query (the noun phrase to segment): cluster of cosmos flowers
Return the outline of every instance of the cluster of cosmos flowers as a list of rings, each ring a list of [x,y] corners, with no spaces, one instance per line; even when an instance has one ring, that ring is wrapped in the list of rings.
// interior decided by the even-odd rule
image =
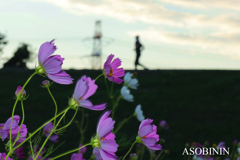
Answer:
[[[98,123],[95,136],[91,140],[90,144],[93,148],[93,154],[96,160],[117,160],[117,155],[115,154],[118,148],[118,145],[115,140],[114,127],[115,121],[110,116],[112,111],[108,110],[102,114]],[[57,49],[53,41],[43,43],[39,49],[38,56],[39,65],[34,72],[37,74],[46,76],[51,80],[59,84],[69,85],[73,83],[73,78],[62,69],[62,65],[64,60],[60,55],[52,55]],[[124,69],[118,67],[121,65],[121,61],[118,57],[114,59],[114,55],[110,54],[104,64],[103,75],[108,80],[118,84],[124,82],[123,86],[120,90],[121,98],[133,103],[133,95],[131,94],[129,89],[137,89],[138,85],[138,81],[132,73],[125,73]],[[95,83],[95,80],[83,75],[76,83],[75,89],[71,98],[69,99],[68,108],[76,110],[80,107],[98,111],[106,109],[106,103],[98,104],[93,104],[88,98],[96,92],[98,87]],[[135,142],[144,144],[147,147],[152,150],[161,150],[162,148],[161,144],[156,144],[159,140],[159,136],[157,133],[157,126],[152,124],[153,120],[148,118],[146,120],[141,109],[141,105],[138,105],[135,110],[134,114],[141,123],[138,132]],[[0,123],[0,137],[3,141],[6,139],[10,139],[15,146],[25,141],[27,136],[28,131],[26,125],[22,123],[19,126],[20,116],[14,115],[4,123]],[[44,134],[53,142],[58,142],[58,134],[52,134],[55,126],[52,122],[48,122],[42,129]],[[29,160],[42,159],[47,160],[52,158],[43,158],[42,155],[45,149],[42,146],[41,150],[38,146],[34,146],[32,153],[35,156],[30,156]],[[84,160],[82,154],[86,152],[86,147],[80,145],[77,153],[72,154],[71,160]],[[18,101],[22,101],[26,99],[26,90],[20,86],[18,86],[15,94]],[[14,150],[15,155],[23,158],[22,150],[21,146]],[[0,160],[4,160],[5,159],[10,160],[13,159],[9,157],[4,153],[0,153]],[[47,80],[42,83],[46,87],[50,87],[50,82]],[[160,122],[160,126],[167,129],[167,125],[166,122]],[[124,79],[120,78],[124,76]]]

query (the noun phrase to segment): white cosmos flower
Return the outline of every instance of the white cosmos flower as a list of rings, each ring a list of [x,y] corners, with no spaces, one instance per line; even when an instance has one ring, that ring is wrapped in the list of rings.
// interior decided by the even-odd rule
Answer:
[[[143,114],[143,111],[141,109],[141,105],[140,104],[136,106],[138,107],[135,108],[135,113],[137,117],[137,118],[141,123],[145,118]]]
[[[135,101],[133,100],[133,96],[134,95],[130,94],[130,90],[125,86],[124,85],[121,89],[121,94],[124,99],[130,102],[131,102]]]
[[[137,89],[138,85],[139,87],[138,80],[136,78],[132,78],[132,76],[133,74],[129,72],[127,72],[124,77],[124,85],[128,87],[133,89]]]
[[[193,160],[205,160],[203,158],[199,157],[195,154],[193,157]]]

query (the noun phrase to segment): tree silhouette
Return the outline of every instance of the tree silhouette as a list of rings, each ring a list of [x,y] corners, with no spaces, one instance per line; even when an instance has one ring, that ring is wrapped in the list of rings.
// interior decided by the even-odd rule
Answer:
[[[14,67],[27,68],[26,63],[31,60],[31,58],[33,54],[33,52],[28,49],[29,45],[24,43],[22,43],[22,44],[17,50],[14,54],[15,55],[4,64],[3,68],[12,67]]]
[[[6,40],[6,36],[0,33],[0,54],[2,54],[3,47],[8,43]]]

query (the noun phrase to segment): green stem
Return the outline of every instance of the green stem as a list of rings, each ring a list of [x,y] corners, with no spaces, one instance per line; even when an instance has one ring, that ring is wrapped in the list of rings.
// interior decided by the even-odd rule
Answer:
[[[34,150],[33,150],[31,138],[30,139],[30,145],[31,153],[34,153]],[[33,158],[34,158],[33,154],[32,157]]]
[[[61,121],[65,116],[68,110],[68,108],[59,120],[56,126],[54,126],[54,127],[48,136],[45,140],[43,144],[39,150],[37,154],[34,159],[35,160],[36,160],[39,155],[41,152],[43,148],[52,134],[53,134],[54,131],[57,127]]]
[[[159,160],[158,159],[162,154],[164,150],[162,150],[155,159],[155,160]]]
[[[116,128],[116,132],[115,130],[114,133],[115,135],[119,129],[127,122],[135,115],[132,115],[128,117],[126,121],[124,121],[121,125]]]
[[[10,131],[10,141],[11,143],[12,141],[12,126],[13,118],[16,106],[19,99],[19,96],[17,96],[17,98],[13,107],[11,120]],[[19,94],[20,95],[21,95],[24,89],[33,76],[37,73],[35,71],[28,79],[23,86]],[[10,142],[10,151],[11,149],[12,151],[12,146]],[[8,158],[6,156],[5,160]]]
[[[25,115],[24,110],[23,101],[21,100],[22,116],[22,120],[19,128],[17,136],[18,134],[19,136],[19,133],[21,137],[20,131],[25,118]],[[13,147],[16,143],[18,139],[18,135],[14,142],[13,145]]]
[[[119,96],[114,106],[113,105],[112,114],[112,120],[114,117],[115,108],[118,106],[119,101],[122,97],[120,94]]]
[[[113,88],[114,82],[112,82],[111,87],[111,98],[113,95]]]
[[[87,118],[87,121],[84,129],[83,132],[85,132],[87,128],[89,122],[89,118],[87,116],[86,120]]]
[[[163,159],[165,155],[164,155],[159,159],[162,160]]]
[[[54,103],[55,107],[55,117],[57,114],[58,109],[57,104],[49,88],[50,87],[46,87]],[[53,125],[54,127],[56,123],[56,119],[54,119],[54,125]]]
[[[111,98],[109,89],[106,78],[104,79],[107,90],[109,97],[110,98]]]
[[[83,148],[84,147],[91,145],[91,143],[84,145],[80,147],[66,152],[55,157],[49,160],[53,160],[68,154],[71,153],[75,152]]]
[[[56,130],[54,131],[58,131],[66,128],[71,124],[74,119],[76,115],[78,110],[76,110],[74,115],[67,125],[63,126],[63,127]]]
[[[103,75],[105,74],[101,74],[96,78],[95,77],[95,81],[96,83],[97,79]]]
[[[41,129],[47,124],[58,117],[59,116],[65,112],[65,110],[70,109],[68,108],[67,108],[61,112],[55,117],[54,117],[48,121],[46,122],[36,130],[27,138],[21,143],[9,151],[5,159],[6,160],[7,160],[7,159],[12,152],[16,149],[18,148],[27,141]]]
[[[19,147],[28,140],[34,135],[47,124],[53,120],[55,119],[62,114],[67,110],[70,108],[67,108],[61,112],[55,117],[54,117],[48,121],[46,122],[31,134],[32,135],[27,138],[25,139],[27,140],[25,140],[17,146],[14,148],[13,147],[13,151]]]
[[[234,145],[233,149],[233,153],[230,158],[231,160],[233,158],[234,160],[234,155],[236,150],[236,146],[238,145]]]
[[[84,121],[84,110],[82,107],[82,118],[80,128],[81,137],[80,144],[83,144],[84,140],[83,141],[84,137],[83,125]]]
[[[124,160],[126,157],[130,152],[135,143],[137,143],[137,141],[135,141],[131,146],[129,150],[126,154],[122,160]]]

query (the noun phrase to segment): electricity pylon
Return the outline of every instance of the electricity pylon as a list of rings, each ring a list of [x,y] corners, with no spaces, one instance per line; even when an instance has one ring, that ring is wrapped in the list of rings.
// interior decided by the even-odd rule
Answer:
[[[92,52],[90,56],[91,60],[91,63],[92,69],[102,69],[102,46],[105,45],[105,46],[111,43],[114,40],[111,38],[104,37],[102,36],[101,27],[101,21],[99,20],[95,22],[95,27],[94,36],[90,38],[86,38],[82,40],[84,41],[89,40],[93,40]],[[82,56],[85,57],[90,57],[88,56]],[[103,43],[104,41],[104,45]]]

